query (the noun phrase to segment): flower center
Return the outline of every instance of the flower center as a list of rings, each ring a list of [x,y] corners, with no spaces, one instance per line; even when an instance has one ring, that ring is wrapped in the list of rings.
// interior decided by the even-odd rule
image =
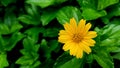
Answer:
[[[84,38],[82,36],[78,34],[74,34],[72,38],[73,41],[77,43],[78,43]]]

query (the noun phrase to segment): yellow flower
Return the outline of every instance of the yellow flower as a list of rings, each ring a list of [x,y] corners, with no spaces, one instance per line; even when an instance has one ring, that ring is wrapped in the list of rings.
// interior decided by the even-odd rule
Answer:
[[[78,24],[77,24],[75,19],[73,18],[71,18],[70,21],[70,23],[65,23],[64,26],[65,30],[60,30],[59,36],[58,39],[59,42],[64,43],[63,50],[65,51],[70,50],[70,55],[76,56],[78,58],[82,58],[83,56],[83,52],[86,52],[88,55],[91,51],[91,50],[90,46],[94,46],[95,42],[96,43],[92,38],[94,38],[98,35],[97,34],[95,31],[89,31],[90,27],[91,29],[91,24],[89,23],[86,24],[86,21],[82,19],[80,20]]]

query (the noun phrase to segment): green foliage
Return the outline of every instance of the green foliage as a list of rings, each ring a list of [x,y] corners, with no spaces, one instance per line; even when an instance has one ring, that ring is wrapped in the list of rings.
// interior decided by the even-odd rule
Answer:
[[[41,44],[41,49],[44,53],[44,55],[43,56],[47,58],[51,58],[51,55],[52,51],[53,51],[57,48],[58,44],[59,43],[55,40],[50,40],[52,41],[48,42],[44,39],[42,39]],[[52,44],[52,45],[51,46],[51,44]]]
[[[79,68],[83,68],[84,64],[84,59],[80,59],[74,58],[68,55],[70,54],[66,53],[68,52],[64,53],[59,57],[54,65],[54,68],[74,68],[72,67]]]
[[[114,68],[114,63],[113,65],[112,61],[110,61],[106,56],[106,59],[104,55],[100,56],[102,55],[97,56],[99,55],[93,55],[95,59],[98,63],[100,65],[104,68]]]
[[[7,59],[7,55],[3,53],[0,53],[0,68],[3,68],[9,66]]]
[[[9,38],[10,39],[6,38],[5,43],[6,43],[5,48],[5,50],[9,51],[13,49],[11,48],[14,48],[18,41],[20,41],[24,36],[19,32],[15,33]]]
[[[72,58],[74,59],[70,60],[64,64],[59,67],[60,68],[67,68],[67,67],[71,68],[75,67],[76,68],[84,68],[82,67],[83,61],[82,63],[83,58],[82,60],[78,60],[77,58]]]
[[[97,5],[96,7],[97,3],[97,0],[93,1],[95,0],[77,0],[77,1],[81,7],[82,8],[90,8],[97,9]]]
[[[120,48],[118,47],[120,47],[119,42],[120,44],[120,39],[118,38],[120,35],[119,34],[120,30],[119,32],[120,26],[120,25],[112,24],[106,26],[98,32],[100,35],[99,41],[100,41],[97,45],[96,43],[96,47],[94,48],[96,53],[93,55],[95,59],[98,63],[99,64],[104,68],[114,68],[114,64],[112,59],[112,55],[111,57],[110,54],[112,51],[113,53],[120,52]],[[96,29],[97,31],[99,30],[97,29]],[[115,57],[117,56],[116,54]]]
[[[120,56],[119,58],[120,54],[120,52],[116,54],[112,57],[119,60],[120,60]]]
[[[26,5],[26,8],[27,14],[21,14],[18,18],[18,20],[24,23],[29,25],[29,24],[34,25],[38,25],[42,22],[40,22],[40,17],[39,19],[40,15],[37,10],[37,7],[33,5],[29,6]]]
[[[47,12],[47,11],[42,14],[41,17],[42,25],[44,26],[50,23],[50,21],[52,21],[56,16],[57,11],[55,10],[53,11],[51,11]]]
[[[31,28],[30,28],[24,32],[24,33],[28,35],[32,38],[34,42],[38,42],[39,37],[39,33],[43,33],[45,29],[41,27],[42,28],[38,27],[33,27]]]
[[[119,11],[120,13],[120,9],[118,8],[120,8],[120,4],[118,4],[108,7],[110,8],[108,14],[104,17],[102,19],[106,25],[107,24],[109,23],[111,18],[115,16],[119,16],[120,15]],[[119,21],[119,20],[114,19],[116,20],[113,21]],[[114,23],[115,23],[116,22],[114,22]]]
[[[50,28],[45,30],[44,29],[43,37],[54,37],[58,36],[58,29],[54,28]]]
[[[36,25],[40,24],[38,19],[36,19],[36,17],[28,15],[21,15],[18,19],[22,22],[26,24],[31,24]]]
[[[97,64],[97,67],[108,68],[120,68],[120,65],[115,63],[120,63],[120,17],[120,4],[119,0],[0,0],[0,68],[6,68],[4,67],[13,68],[68,68],[85,68],[96,68]],[[93,40],[97,41],[94,47],[91,47],[92,52],[89,54],[84,54],[83,58],[79,59],[75,57],[69,55],[69,51],[65,52],[62,49],[63,44],[58,43],[58,36],[59,30],[63,29],[63,24],[70,21],[69,20],[74,17],[76,19],[77,23],[78,23],[80,19],[84,18],[87,22],[91,22],[92,26],[91,30],[95,30],[97,33],[97,37]],[[14,56],[14,59],[10,58]],[[116,61],[113,60],[118,60]]]
[[[19,41],[24,37],[19,31],[18,33],[14,33],[12,36],[7,38],[6,36],[6,38],[2,37],[0,37],[0,41],[2,42],[0,42],[1,46],[1,50],[9,51],[13,49],[11,48],[14,48],[18,41]]]
[[[42,8],[43,8],[53,5],[57,3],[57,4],[67,1],[65,0],[56,0],[58,1],[54,0],[27,0],[26,2],[30,4],[33,4],[41,7]]]
[[[60,24],[63,24],[70,21],[68,20],[73,17],[75,18],[77,22],[81,19],[81,13],[78,8],[69,6],[65,7],[64,7],[59,10],[57,14],[57,20],[58,20]]]
[[[24,27],[18,22],[18,21],[15,15],[14,13],[13,15],[13,13],[9,11],[10,12],[6,12],[4,18],[4,19],[0,24],[0,34],[8,34],[18,31],[22,28]]]
[[[115,4],[119,2],[119,0],[105,0],[107,1],[102,0],[98,0],[98,4],[97,9],[100,10],[105,8],[111,5]]]
[[[55,64],[54,63],[54,68],[55,68],[59,67],[63,65],[73,58],[72,56],[69,56],[68,52],[64,52],[57,60]]]
[[[13,3],[17,0],[1,0],[1,3],[5,6],[7,6],[11,3]]]
[[[44,8],[53,4],[54,2],[54,0],[27,0],[27,3],[32,4],[34,4],[43,8]]]
[[[84,19],[89,20],[93,20],[106,15],[107,14],[106,11],[102,10],[103,11],[99,11],[89,8],[85,9],[87,8],[83,9],[82,17],[83,15]]]
[[[39,56],[37,53],[39,49],[40,45],[39,44],[35,44],[34,40],[29,37],[28,37],[24,39],[23,42],[24,49],[20,50],[20,51],[23,55],[23,56],[19,58],[16,62],[17,64],[21,64],[21,68],[26,67],[30,68],[34,68],[38,66],[40,63],[40,61],[37,61],[37,60]]]

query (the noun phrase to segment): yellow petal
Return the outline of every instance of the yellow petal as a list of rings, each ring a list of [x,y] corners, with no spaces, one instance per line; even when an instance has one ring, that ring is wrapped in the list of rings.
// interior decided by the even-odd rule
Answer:
[[[86,35],[90,28],[91,28],[91,24],[89,23],[88,22],[85,26],[84,30],[83,35]]]
[[[67,31],[69,33],[71,33],[70,29],[71,31],[70,27],[71,28],[69,24],[67,23],[66,23],[62,26],[64,26],[66,32]]]
[[[58,37],[58,41],[62,43],[66,43],[67,41],[71,40],[71,37],[68,35],[61,35]]]
[[[82,19],[81,19],[78,24],[78,32],[81,33],[84,31],[86,20]]]
[[[85,51],[88,55],[91,51],[90,47],[84,44],[85,43],[80,43],[79,46],[84,49],[82,50]]]
[[[95,42],[95,41],[91,39],[86,39],[88,40],[84,40],[81,42],[88,46],[94,46]]]
[[[70,49],[72,47],[73,43],[72,41],[68,41],[64,44],[63,49],[65,51],[66,51]]]
[[[76,58],[82,58],[83,56],[83,51],[79,46],[77,49]]]
[[[63,50],[65,51],[69,50],[69,46],[71,45],[65,44],[63,46]]]
[[[68,33],[64,30],[60,30],[59,34],[57,35],[68,35]]]
[[[70,24],[66,23],[62,26],[64,26],[66,32],[70,34],[73,34],[75,30],[74,27],[73,28]]]
[[[77,47],[73,49],[75,50],[74,51],[73,56],[77,56],[76,55],[78,51],[77,49],[79,48]]]
[[[97,35],[98,34],[94,31],[89,31],[84,38],[86,39],[95,38]]]
[[[75,56],[77,51],[77,44],[75,43],[71,45],[70,50],[70,55],[71,55]]]
[[[71,18],[70,21],[70,25],[73,31],[76,32],[77,30],[77,24],[75,18]]]

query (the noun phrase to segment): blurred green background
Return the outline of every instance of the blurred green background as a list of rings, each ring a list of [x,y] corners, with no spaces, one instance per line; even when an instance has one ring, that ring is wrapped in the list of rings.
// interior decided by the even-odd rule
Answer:
[[[66,67],[73,68],[103,68],[120,68],[120,16],[120,4],[119,0],[0,0],[0,68],[68,68]],[[75,18],[78,23],[81,18],[86,20],[92,24],[92,29],[90,30],[94,30],[97,31],[99,37],[95,38],[96,42],[96,46],[92,48],[92,53],[88,55],[84,56],[84,58],[80,59],[78,59],[72,56],[70,56],[68,52],[64,52],[62,49],[63,44],[58,43],[58,36],[59,30],[63,29],[63,24],[70,21],[69,20],[73,17]]]

